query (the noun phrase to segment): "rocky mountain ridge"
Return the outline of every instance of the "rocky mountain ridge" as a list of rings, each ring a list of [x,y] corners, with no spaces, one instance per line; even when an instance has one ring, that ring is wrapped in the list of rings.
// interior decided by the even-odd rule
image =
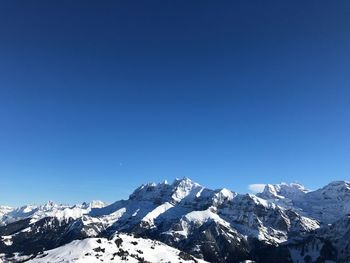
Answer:
[[[157,184],[153,183],[142,185],[131,194],[128,200],[121,200],[109,205],[100,203],[93,205],[86,204],[73,206],[65,206],[49,203],[43,206],[25,207],[18,209],[5,208],[0,210],[0,250],[3,260],[16,261],[16,256],[32,257],[47,250],[59,247],[73,241],[95,237],[110,239],[118,233],[132,234],[137,238],[145,238],[162,242],[196,258],[212,262],[241,262],[245,260],[256,262],[339,262],[349,259],[349,237],[343,234],[349,232],[350,194],[350,183],[345,181],[333,182],[318,190],[312,192],[299,184],[266,185],[264,191],[256,195],[248,194],[238,194],[227,189],[210,190],[186,178],[175,180],[171,185],[166,182]]]

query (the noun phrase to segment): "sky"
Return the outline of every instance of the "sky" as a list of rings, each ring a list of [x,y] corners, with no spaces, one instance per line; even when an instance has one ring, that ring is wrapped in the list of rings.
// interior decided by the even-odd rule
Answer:
[[[243,193],[255,188],[251,184],[298,182],[313,190],[335,180],[350,180],[350,1],[82,1],[14,1],[0,2],[0,204],[16,206],[28,203],[41,203],[51,200],[61,203],[75,203],[97,199],[112,202],[128,196],[141,183],[171,181],[185,176],[209,188],[226,188]]]

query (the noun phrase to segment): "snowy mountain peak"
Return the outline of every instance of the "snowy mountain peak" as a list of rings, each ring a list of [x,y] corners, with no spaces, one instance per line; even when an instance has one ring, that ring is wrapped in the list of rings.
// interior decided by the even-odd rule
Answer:
[[[337,206],[342,204],[348,207],[347,212],[350,212],[350,205],[346,203],[350,203],[350,182],[346,181],[335,181],[330,183],[322,188],[315,191],[309,193],[310,198],[321,201],[322,199],[322,204],[335,202]]]
[[[171,187],[169,184],[165,183],[157,183],[159,184],[153,183],[147,183],[149,184],[144,184],[137,188],[128,198],[132,200],[143,201],[166,200],[170,194],[170,191]]]
[[[175,179],[172,185],[174,186],[181,185],[195,185],[200,186],[199,184],[193,181],[189,178],[188,177],[184,177],[180,179],[178,178]]]
[[[333,181],[322,188],[318,191],[329,192],[338,192],[336,193],[345,192],[350,192],[350,182],[348,181]]]
[[[190,195],[195,195],[202,187],[188,178],[185,177],[181,179],[176,179],[172,184],[168,184],[166,181],[162,183],[152,183],[144,184],[137,188],[128,198],[132,200],[145,201],[156,201],[157,203],[172,202],[180,202],[184,198]]]
[[[197,183],[194,182],[188,178],[184,177],[184,178],[175,180],[172,185],[172,194],[171,198],[176,202],[180,202],[183,199],[187,197],[192,196],[194,197],[198,195],[203,188],[202,186]]]
[[[289,184],[285,183],[281,183],[279,184],[267,184],[264,189],[262,193],[258,194],[258,196],[259,196],[266,199],[282,199],[287,198],[292,200],[298,198],[299,198],[308,192],[310,191],[303,186],[303,185],[296,183],[291,183]]]
[[[41,209],[46,210],[50,210],[56,208],[54,207],[58,207],[58,206],[54,201],[50,200],[48,202],[42,206],[40,206]]]
[[[79,206],[83,209],[86,209],[101,208],[105,207],[107,204],[105,202],[98,200],[92,200],[92,201],[88,203],[86,202],[83,203]]]
[[[221,189],[216,191],[213,198],[214,204],[215,205],[220,205],[224,203],[225,201],[232,200],[237,194],[233,192],[228,189],[224,188]]]
[[[106,203],[100,200],[92,200],[90,203],[91,208],[101,208],[107,205]]]
[[[0,224],[1,226],[2,217],[6,214],[14,210],[14,208],[7,206],[0,206]]]

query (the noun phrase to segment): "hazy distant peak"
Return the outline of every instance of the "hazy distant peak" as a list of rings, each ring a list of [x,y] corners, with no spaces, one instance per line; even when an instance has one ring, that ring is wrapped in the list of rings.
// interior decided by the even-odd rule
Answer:
[[[348,181],[334,181],[332,182],[331,182],[322,188],[320,189],[328,189],[332,188],[333,189],[337,189],[350,190],[350,182]]]

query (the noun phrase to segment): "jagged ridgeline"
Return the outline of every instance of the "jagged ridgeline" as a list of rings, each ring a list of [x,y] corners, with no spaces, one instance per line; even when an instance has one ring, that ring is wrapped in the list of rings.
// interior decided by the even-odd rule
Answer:
[[[102,262],[198,262],[296,262],[300,263],[323,262],[350,262],[350,183],[343,181],[333,182],[315,191],[310,191],[298,184],[266,185],[264,191],[256,195],[248,194],[238,194],[227,189],[210,190],[184,177],[170,184],[166,183],[142,185],[131,194],[128,200],[121,200],[109,205],[99,201],[72,206],[58,205],[51,202],[41,206],[30,205],[18,208],[0,207],[0,259],[5,262]]]

